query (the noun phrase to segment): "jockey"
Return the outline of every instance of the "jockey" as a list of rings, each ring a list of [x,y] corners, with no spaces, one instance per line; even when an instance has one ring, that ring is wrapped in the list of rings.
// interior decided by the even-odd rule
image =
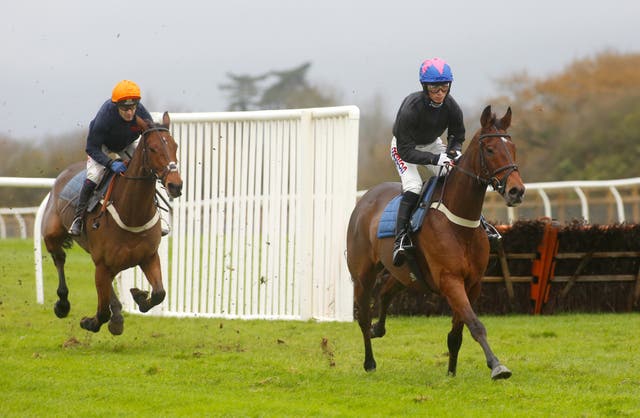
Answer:
[[[136,144],[136,140],[140,135],[143,129],[136,124],[136,115],[145,120],[152,120],[151,115],[140,102],[141,96],[140,89],[136,83],[128,80],[122,80],[113,89],[111,99],[106,101],[101,107],[95,117],[90,123],[86,149],[88,155],[86,168],[87,176],[82,187],[76,209],[74,219],[68,232],[75,236],[80,235],[84,226],[83,218],[86,210],[89,198],[100,180],[106,168],[116,173],[123,173],[126,169],[126,165],[122,160],[129,160],[133,154]]]
[[[418,201],[422,185],[422,179],[418,170],[418,165],[425,165],[434,175],[438,175],[441,167],[452,165],[461,155],[462,144],[465,139],[465,130],[462,111],[457,103],[449,93],[453,78],[450,66],[443,60],[437,57],[423,62],[419,69],[419,79],[423,90],[409,94],[403,101],[397,114],[394,125],[390,151],[402,182],[402,196],[396,222],[396,235],[393,253],[393,264],[399,267],[404,261],[406,251],[412,247],[409,235],[411,213]],[[440,137],[447,129],[447,145],[444,144]]]

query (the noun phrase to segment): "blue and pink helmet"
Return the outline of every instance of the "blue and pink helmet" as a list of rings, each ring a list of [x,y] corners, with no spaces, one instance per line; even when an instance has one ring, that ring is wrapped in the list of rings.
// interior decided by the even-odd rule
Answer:
[[[452,83],[453,79],[451,68],[445,61],[437,57],[423,61],[419,70],[419,78],[421,83],[445,83],[447,82]]]

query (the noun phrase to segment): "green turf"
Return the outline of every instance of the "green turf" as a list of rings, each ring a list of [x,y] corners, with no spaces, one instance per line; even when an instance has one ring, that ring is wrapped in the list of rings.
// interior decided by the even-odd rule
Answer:
[[[59,319],[54,316],[56,277],[50,258],[45,261],[45,305],[36,304],[31,242],[22,240],[1,240],[0,253],[0,417],[91,416],[118,417],[231,416],[328,416],[351,417],[377,416],[524,417],[571,417],[640,416],[640,315],[634,314],[482,317],[495,353],[514,372],[511,380],[492,381],[479,345],[465,332],[456,378],[447,377],[446,333],[449,329],[450,317],[390,317],[386,337],[372,341],[379,369],[370,374],[364,373],[362,340],[357,323],[333,323],[162,318],[125,313],[125,332],[117,338],[109,334],[105,326],[97,335],[79,328],[79,319],[96,311],[91,259],[78,248],[72,249],[67,260],[72,308],[68,318]]]

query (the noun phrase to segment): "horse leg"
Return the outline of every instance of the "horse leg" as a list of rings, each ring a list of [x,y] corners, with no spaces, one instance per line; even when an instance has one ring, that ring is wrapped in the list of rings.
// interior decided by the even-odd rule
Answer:
[[[50,251],[52,257],[58,274],[58,282],[59,280],[57,291],[58,299],[54,306],[54,312],[58,318],[63,318],[67,316],[70,310],[70,303],[68,299],[69,290],[66,283],[66,279],[64,271],[64,267],[66,259],[66,254],[61,247]]]
[[[152,287],[151,298],[147,291],[143,291],[137,288],[129,289],[132,295],[134,300],[138,305],[141,312],[146,312],[163,301],[165,297],[166,293],[163,287],[159,256],[158,257],[157,251],[151,258],[150,260],[140,264],[142,270]]]
[[[68,288],[66,283],[66,279],[64,271],[64,267],[66,259],[66,254],[63,249],[64,237],[63,239],[64,230],[60,228],[57,230],[47,231],[44,236],[45,245],[52,258],[57,271],[59,281],[57,291],[58,299],[54,306],[54,312],[58,318],[63,318],[67,316],[70,310],[70,303],[68,299]]]
[[[462,343],[464,323],[460,318],[457,313],[454,312],[452,322],[452,328],[448,335],[447,342],[448,347],[449,351],[449,358],[448,375],[455,376],[456,374],[458,355]]]
[[[354,278],[354,294],[355,300],[358,310],[358,321],[363,337],[365,352],[364,369],[368,372],[375,371],[376,365],[372,349],[371,340],[372,329],[371,324],[371,307],[370,305],[372,292],[375,281],[375,274],[371,271]]]
[[[388,308],[395,295],[405,287],[392,276],[390,276],[381,289],[379,298],[380,300],[380,312],[378,320],[371,328],[371,338],[378,338],[383,337],[386,333],[386,327],[385,327]]]
[[[492,370],[491,375],[492,379],[506,379],[510,377],[512,373],[506,366],[502,365],[491,349],[487,340],[487,336],[486,329],[482,323],[477,317],[473,310],[461,279],[454,277],[446,277],[442,276],[440,281],[442,293],[447,299],[449,304],[454,312],[467,326],[472,336],[480,345],[484,352],[488,367]],[[469,293],[473,301],[479,296],[480,288],[479,281],[470,288]]]
[[[101,265],[96,265],[95,282],[98,298],[97,312],[95,317],[85,317],[81,320],[80,324],[82,328],[93,332],[98,332],[102,324],[108,322],[111,316],[111,310],[109,305],[110,301],[112,286],[113,276],[107,268]]]
[[[111,313],[111,317],[109,321],[108,328],[112,335],[120,335],[123,333],[124,319],[122,315],[122,305],[117,296],[114,289],[112,283],[111,289],[110,302],[109,302]]]

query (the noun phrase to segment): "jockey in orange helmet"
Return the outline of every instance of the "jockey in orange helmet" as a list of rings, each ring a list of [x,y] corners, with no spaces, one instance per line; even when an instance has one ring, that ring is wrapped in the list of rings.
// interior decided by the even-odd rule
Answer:
[[[121,80],[113,89],[111,99],[106,101],[101,107],[89,126],[86,149],[88,155],[87,162],[87,177],[80,192],[74,219],[68,232],[72,235],[80,235],[84,226],[83,220],[89,198],[107,168],[116,173],[122,173],[127,169],[122,159],[127,160],[133,155],[136,140],[143,130],[136,124],[136,115],[145,120],[152,120],[151,115],[140,102],[141,98],[140,89],[136,83],[128,80]]]

